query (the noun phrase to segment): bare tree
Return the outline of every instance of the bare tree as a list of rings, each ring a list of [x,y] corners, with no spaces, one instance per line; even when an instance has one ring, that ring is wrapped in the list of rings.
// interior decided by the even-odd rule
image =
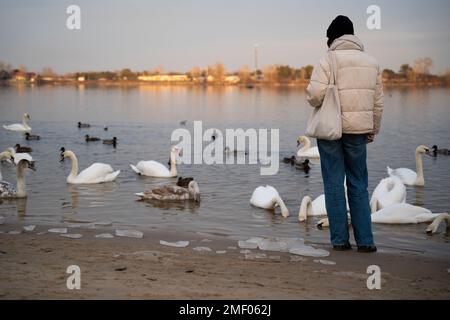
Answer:
[[[277,67],[273,65],[270,65],[265,67],[263,72],[264,76],[264,78],[267,82],[272,83],[276,82],[278,77],[277,68]]]
[[[251,78],[251,72],[249,67],[248,66],[245,66],[241,67],[238,73],[239,78],[242,83],[248,83]]]
[[[433,65],[433,61],[431,58],[427,57],[426,58],[422,58],[415,60],[415,63],[413,69],[416,74],[417,75],[421,76],[425,76],[430,74],[430,69],[431,69]]]

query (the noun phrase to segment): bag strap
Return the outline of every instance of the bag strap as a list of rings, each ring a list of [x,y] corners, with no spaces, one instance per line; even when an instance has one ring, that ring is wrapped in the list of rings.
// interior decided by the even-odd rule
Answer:
[[[330,72],[331,70],[330,79],[330,83],[331,85],[335,85],[336,83],[336,79],[337,67],[335,59],[335,54],[334,52],[330,50],[329,52],[330,64]]]

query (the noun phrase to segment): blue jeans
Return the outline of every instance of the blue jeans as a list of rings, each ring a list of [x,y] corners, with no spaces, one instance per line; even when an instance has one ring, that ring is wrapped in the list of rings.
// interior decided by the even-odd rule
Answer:
[[[346,202],[344,184],[344,179],[346,176],[347,194],[350,210],[351,222],[353,227],[355,240],[358,246],[369,246],[374,245],[371,220],[371,212],[369,203],[368,186],[368,176],[366,160],[366,150],[367,138],[366,134],[358,135],[343,134],[341,139],[335,141],[321,140],[317,140],[321,161],[321,166],[324,188],[326,207],[329,220],[331,241],[332,245],[344,245],[349,243],[349,235]]]

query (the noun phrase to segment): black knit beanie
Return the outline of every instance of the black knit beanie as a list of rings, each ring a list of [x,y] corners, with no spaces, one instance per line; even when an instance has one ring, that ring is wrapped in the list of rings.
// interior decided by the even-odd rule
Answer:
[[[328,47],[330,47],[333,41],[338,38],[342,36],[347,34],[354,35],[354,29],[352,21],[347,17],[346,16],[338,15],[332,22],[327,30],[327,35],[328,39],[327,43]]]

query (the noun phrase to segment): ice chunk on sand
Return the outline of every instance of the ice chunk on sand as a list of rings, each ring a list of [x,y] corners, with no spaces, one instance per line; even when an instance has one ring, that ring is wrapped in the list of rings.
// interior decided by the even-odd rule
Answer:
[[[313,262],[318,263],[325,265],[336,265],[336,262],[328,260],[324,260],[320,259],[318,260],[313,260]]]
[[[30,232],[34,230],[35,229],[35,225],[31,225],[27,226],[23,226],[23,229],[26,231]]]
[[[216,254],[226,254],[227,251],[225,250],[220,250],[216,251]]]
[[[194,251],[203,252],[211,252],[212,250],[211,248],[207,247],[200,247],[202,246],[193,248]]]
[[[143,238],[143,232],[135,230],[115,230],[115,235],[121,237],[142,238]]]
[[[160,239],[160,244],[163,245],[173,247],[183,248],[188,246],[189,245],[189,241],[185,241],[169,242],[161,240]]]
[[[60,234],[60,236],[73,239],[78,239],[82,237],[82,234]]]
[[[243,254],[248,254],[252,252],[253,251],[249,250],[245,249],[246,250],[241,250],[240,253]]]
[[[258,244],[258,248],[261,250],[266,251],[268,251],[287,252],[292,248],[305,245],[304,244],[304,240],[300,238],[280,238],[276,237],[278,238],[271,238],[265,239]]]
[[[237,250],[237,247],[233,246],[228,246],[227,249],[232,250]]]
[[[208,239],[204,239],[199,242],[201,242],[205,243],[206,242],[212,242],[212,240]]]
[[[258,248],[258,244],[265,239],[258,237],[252,237],[251,239],[238,241],[238,244],[239,248],[246,249],[254,249]]]
[[[67,228],[51,228],[53,229],[49,229],[48,232],[53,233],[57,233],[66,234],[67,232]]]
[[[8,234],[12,235],[16,235],[21,233],[21,231],[13,230],[11,231],[9,231]]]
[[[317,249],[311,246],[304,245],[302,246],[297,246],[293,247],[288,251],[292,254],[304,256],[315,257],[328,257],[330,253],[328,251],[321,249]]]
[[[303,262],[308,261],[307,259],[300,256],[298,256],[292,255],[294,256],[290,256],[290,262]]]
[[[267,255],[263,253],[248,253],[246,254],[245,255],[245,259],[248,260],[262,259],[266,259],[267,257]]]
[[[99,234],[95,235],[95,238],[100,238],[107,239],[114,238],[114,235],[113,235],[109,233],[102,233],[104,234]]]

